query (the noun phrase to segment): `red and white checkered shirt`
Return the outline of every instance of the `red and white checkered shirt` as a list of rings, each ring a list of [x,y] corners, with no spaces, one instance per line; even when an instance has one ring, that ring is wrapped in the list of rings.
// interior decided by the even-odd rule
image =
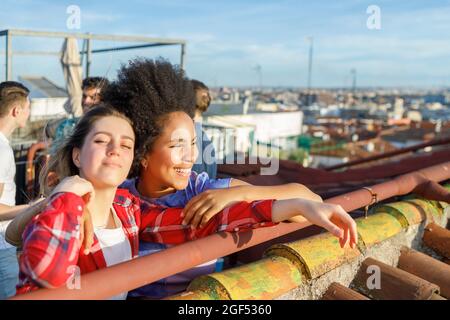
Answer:
[[[72,193],[60,193],[53,197],[43,212],[34,217],[25,230],[23,236],[24,241],[22,254],[19,262],[20,268],[19,283],[17,287],[17,294],[28,292],[41,287],[55,288],[64,285],[72,276],[77,265],[82,274],[106,267],[105,259],[97,238],[94,233],[94,243],[88,255],[83,254],[80,239],[80,226],[85,205],[82,198]],[[169,244],[179,244],[207,236],[220,231],[235,231],[275,225],[272,221],[272,206],[273,200],[265,200],[248,203],[243,201],[216,214],[203,228],[192,229],[190,225],[182,225],[181,208],[165,208],[155,205],[141,206],[140,200],[124,189],[117,189],[113,207],[122,223],[122,227],[130,242],[133,258],[138,256],[139,240]]]

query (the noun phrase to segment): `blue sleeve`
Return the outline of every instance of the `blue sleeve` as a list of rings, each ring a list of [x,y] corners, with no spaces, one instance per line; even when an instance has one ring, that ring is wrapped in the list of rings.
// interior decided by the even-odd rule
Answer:
[[[194,186],[196,195],[201,193],[209,189],[219,189],[230,188],[231,178],[219,179],[210,179],[207,173],[205,172],[204,172],[199,174],[194,178],[195,180]]]
[[[217,169],[217,163],[215,154],[215,150],[212,142],[207,135],[203,130],[203,151],[204,153],[206,149],[210,150],[211,160],[206,163],[205,164],[206,168],[205,172],[206,171],[211,179],[216,179]]]
[[[205,138],[206,138],[204,142],[205,146],[205,150],[207,148],[211,149],[211,155],[212,163],[208,164],[206,164],[206,171],[211,179],[216,179],[217,171],[217,163],[215,154],[215,150],[213,146],[212,141],[206,136],[206,132],[205,134]]]
[[[217,163],[215,155],[214,145],[206,133],[202,128],[202,123],[195,122],[195,127],[197,138],[197,146],[199,150],[199,154],[193,167],[192,170],[199,174],[203,172],[207,172],[210,178],[215,179],[217,172]]]

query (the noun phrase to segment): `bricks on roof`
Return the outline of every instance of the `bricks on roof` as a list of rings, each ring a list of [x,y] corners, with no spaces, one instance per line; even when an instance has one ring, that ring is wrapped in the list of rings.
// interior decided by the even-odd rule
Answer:
[[[395,299],[422,300],[440,300],[450,298],[450,265],[438,260],[435,251],[432,257],[408,247],[413,244],[410,239],[422,238],[424,228],[430,232],[447,223],[448,204],[418,198],[382,205],[367,219],[357,219],[360,241],[355,249],[347,248],[343,250],[339,247],[338,240],[329,233],[324,233],[293,242],[274,245],[267,250],[263,259],[218,273],[202,276],[194,280],[186,292],[169,298],[174,300],[183,299],[219,299],[223,300],[236,299],[240,300],[259,299],[294,299],[306,292],[310,292],[309,298],[334,300]],[[372,287],[367,284],[375,266],[380,271],[381,288]],[[382,257],[388,245],[391,250],[397,253],[397,258],[377,258],[372,256]],[[440,231],[436,236],[445,241],[450,241],[450,230]],[[341,283],[346,276],[341,275],[346,272],[352,274],[346,283]],[[424,241],[414,245],[421,248],[425,245]]]
[[[441,163],[450,159],[450,148],[430,153],[402,159],[396,162],[392,162],[375,165],[370,167],[350,169],[340,172],[329,172],[321,169],[309,168],[304,167],[293,161],[285,160],[279,160],[279,169],[276,175],[260,175],[261,164],[218,164],[218,177],[233,177],[257,185],[276,185],[293,182],[303,184],[310,188],[324,197],[332,196],[328,191],[333,188],[342,193],[355,189],[360,186],[379,182],[403,174]]]

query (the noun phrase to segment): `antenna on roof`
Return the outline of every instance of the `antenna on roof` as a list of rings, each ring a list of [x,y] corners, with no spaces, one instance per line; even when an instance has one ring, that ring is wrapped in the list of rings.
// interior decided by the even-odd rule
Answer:
[[[352,75],[352,93],[355,94],[356,88],[356,83],[357,73],[355,68],[353,68],[353,70],[352,68],[350,72]]]
[[[259,88],[262,89],[262,69],[261,65],[257,64],[254,68],[254,69],[257,73],[258,74]]]
[[[309,41],[310,47],[309,45],[309,50],[308,69],[307,87],[308,101],[308,105],[311,105],[311,97],[312,99],[311,92],[311,85],[312,73],[312,69],[313,49],[313,38],[314,37],[310,36],[308,38],[307,36],[307,41]]]

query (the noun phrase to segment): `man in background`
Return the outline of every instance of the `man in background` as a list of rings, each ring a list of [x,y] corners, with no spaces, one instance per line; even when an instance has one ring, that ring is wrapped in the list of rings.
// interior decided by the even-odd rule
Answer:
[[[197,80],[191,80],[193,86],[196,94],[196,109],[194,118],[197,138],[197,146],[199,151],[199,155],[192,169],[194,171],[198,173],[207,172],[210,179],[215,179],[217,174],[217,163],[216,163],[214,146],[202,127],[203,113],[206,112],[210,104],[211,100],[209,89],[205,84]]]
[[[30,114],[30,109],[29,90],[20,83],[12,81],[0,82],[0,299],[5,299],[11,296],[15,295],[19,271],[16,253],[16,248],[8,244],[5,240],[5,232],[9,223],[21,209],[27,205],[15,206],[16,188],[15,179],[16,167],[14,154],[9,142],[9,138],[16,129],[25,127]]]
[[[89,77],[84,79],[82,83],[82,103],[83,115],[93,106],[101,102],[102,100],[102,93],[106,88],[109,84],[109,82],[106,78],[100,77]]]
[[[75,126],[79,119],[78,117],[76,118],[71,118],[60,120],[54,122],[50,121],[45,128],[45,135],[48,141],[50,154],[54,154],[56,150],[60,147],[64,140],[72,133]],[[82,85],[82,110],[84,115],[90,108],[102,101],[102,92],[104,92],[109,83],[108,79],[101,77],[88,77],[83,80]]]

